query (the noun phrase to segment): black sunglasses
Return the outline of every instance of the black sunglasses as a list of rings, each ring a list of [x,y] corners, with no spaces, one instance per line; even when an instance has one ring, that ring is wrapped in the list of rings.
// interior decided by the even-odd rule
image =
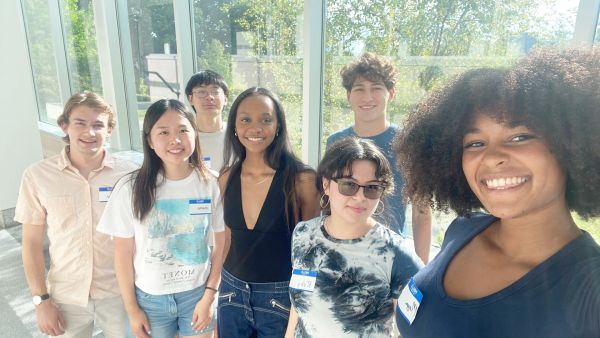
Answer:
[[[345,196],[354,196],[362,186],[364,196],[369,199],[379,199],[382,195],[384,191],[386,186],[384,182],[378,183],[372,183],[364,185],[360,185],[350,179],[346,178],[336,178],[331,179],[338,184],[338,189],[339,193]]]

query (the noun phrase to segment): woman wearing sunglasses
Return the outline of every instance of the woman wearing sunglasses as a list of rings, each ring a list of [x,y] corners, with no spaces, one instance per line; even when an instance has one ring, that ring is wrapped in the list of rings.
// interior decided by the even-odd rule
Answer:
[[[353,138],[346,138],[333,144],[325,154],[318,168],[317,187],[322,195],[320,205],[325,215],[297,224],[292,237],[292,257],[293,271],[290,287],[292,306],[286,337],[366,337],[390,337],[392,330],[391,319],[395,306],[395,300],[410,277],[416,273],[422,264],[409,245],[402,245],[403,239],[384,225],[376,222],[371,216],[376,212],[381,212],[384,207],[380,198],[393,190],[393,180],[389,163],[374,143],[368,140]]]

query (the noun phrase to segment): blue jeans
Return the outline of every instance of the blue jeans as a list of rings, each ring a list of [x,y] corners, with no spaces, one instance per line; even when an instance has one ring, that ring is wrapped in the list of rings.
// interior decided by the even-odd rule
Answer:
[[[150,324],[152,337],[167,338],[172,338],[178,333],[183,336],[192,336],[202,334],[213,330],[216,323],[214,316],[212,321],[207,329],[200,331],[193,330],[191,323],[194,310],[197,303],[204,293],[206,287],[202,286],[191,290],[177,293],[162,295],[152,295],[145,292],[136,287],[135,292],[138,304],[145,313]],[[126,337],[131,338],[134,337],[127,319],[126,332]]]
[[[219,337],[230,338],[256,337],[261,338],[280,338],[284,336],[286,330],[289,314],[290,305],[289,290],[289,282],[255,283],[249,283],[239,280],[223,269],[221,283],[219,288],[218,311],[218,331]]]

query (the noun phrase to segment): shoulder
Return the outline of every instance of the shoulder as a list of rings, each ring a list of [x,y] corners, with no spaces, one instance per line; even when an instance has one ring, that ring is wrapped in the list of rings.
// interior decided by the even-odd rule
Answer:
[[[579,324],[576,326],[585,327],[587,332],[598,332],[600,329],[600,282],[600,249],[595,242],[595,249],[589,244],[585,247],[578,248],[584,253],[582,259],[569,261],[556,266],[567,267],[568,271],[562,271],[560,275],[569,275],[569,277],[564,279],[567,284],[561,287],[570,294],[563,298],[570,300],[564,305],[568,307],[568,315],[573,317],[569,320]]]
[[[422,263],[420,259],[416,254],[413,240],[410,238],[406,238],[396,233],[386,226],[380,226],[381,228],[380,232],[388,248],[394,252],[395,264],[399,261],[404,266],[412,266],[419,270],[422,266]]]
[[[130,160],[112,156],[113,164],[113,170],[117,172],[121,172],[124,174],[130,173],[134,171],[139,168],[139,165]]]
[[[231,167],[227,167],[223,169],[222,169],[219,175],[218,176],[218,184],[220,189],[222,193],[224,193],[226,186],[226,185],[231,174]]]
[[[294,229],[293,233],[294,237],[303,236],[313,232],[320,227],[322,215],[309,220],[299,222]]]
[[[354,134],[352,126],[344,129],[335,132],[328,137],[327,142],[327,146],[331,145],[334,142],[346,137],[350,136]]]
[[[51,168],[55,168],[58,169],[58,167],[62,159],[62,155],[61,154],[57,154],[41,160],[40,160],[29,165],[25,170],[25,172],[35,172],[39,170],[46,170],[51,167]]]
[[[36,184],[43,184],[48,181],[48,179],[60,178],[64,174],[60,166],[61,158],[61,154],[49,157],[33,163],[28,166],[23,172],[22,180],[25,184],[30,181],[37,182]]]
[[[454,242],[461,242],[469,239],[481,232],[498,219],[492,215],[481,213],[477,213],[466,217],[458,217],[452,221],[445,234],[443,239],[442,248]]]
[[[206,176],[207,180],[217,182],[219,178],[219,173],[216,171],[207,167],[204,172]]]
[[[112,195],[113,194],[118,193],[128,192],[126,193],[132,193],[134,183],[139,172],[139,169],[126,174],[118,180],[115,184]]]
[[[314,170],[310,169],[306,169],[299,172],[296,177],[296,184],[301,186],[300,187],[308,185],[315,185],[316,179],[316,173]]]

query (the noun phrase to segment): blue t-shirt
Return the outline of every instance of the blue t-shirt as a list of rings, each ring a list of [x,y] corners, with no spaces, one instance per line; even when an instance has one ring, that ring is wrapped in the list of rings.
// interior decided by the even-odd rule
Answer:
[[[446,234],[442,249],[435,259],[414,277],[415,284],[423,294],[422,302],[411,326],[397,311],[396,320],[403,338],[420,337],[484,337],[488,338],[523,337],[563,338],[568,337],[600,337],[600,247],[588,233],[584,233],[506,288],[483,298],[468,300],[457,300],[446,295],[443,286],[443,278],[449,263],[462,248],[497,219],[489,215],[477,215],[470,218],[457,218],[450,226]]]
[[[398,125],[392,124],[384,132],[376,136],[364,137],[359,138],[372,140],[379,148],[383,153],[390,164],[392,170],[395,186],[393,191],[390,195],[383,199],[384,209],[382,215],[372,215],[379,222],[385,224],[398,234],[406,234],[405,227],[405,206],[402,202],[402,197],[401,192],[403,184],[403,179],[397,164],[396,156],[393,150],[392,142],[399,129]],[[339,131],[329,136],[326,147],[329,148],[334,142],[350,136],[355,137],[359,137],[354,132],[352,127],[350,127]]]

